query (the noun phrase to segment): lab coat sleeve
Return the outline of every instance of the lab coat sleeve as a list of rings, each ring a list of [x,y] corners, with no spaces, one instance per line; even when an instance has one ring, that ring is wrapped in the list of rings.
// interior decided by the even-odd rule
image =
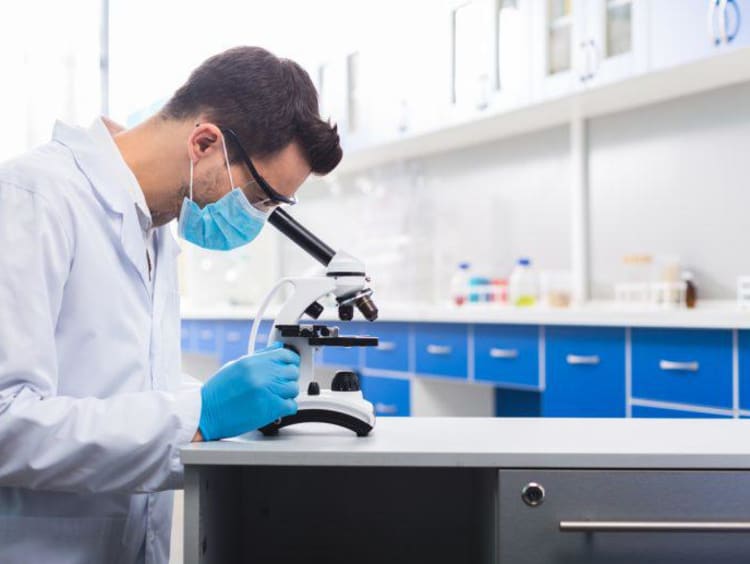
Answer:
[[[200,412],[200,386],[181,387],[176,392],[148,391],[123,394],[107,398],[77,398],[58,395],[55,329],[62,302],[63,291],[73,257],[72,228],[63,221],[64,214],[42,195],[5,182],[0,182],[0,368],[0,486],[87,493],[110,492],[149,492],[181,487],[183,469],[179,459],[179,448],[191,440],[197,428]]]

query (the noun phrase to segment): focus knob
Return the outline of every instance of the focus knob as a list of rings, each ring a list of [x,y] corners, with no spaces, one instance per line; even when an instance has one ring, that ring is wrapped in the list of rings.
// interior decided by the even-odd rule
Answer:
[[[333,379],[331,386],[332,391],[349,392],[360,391],[360,386],[358,377],[356,373],[351,371],[337,371]]]

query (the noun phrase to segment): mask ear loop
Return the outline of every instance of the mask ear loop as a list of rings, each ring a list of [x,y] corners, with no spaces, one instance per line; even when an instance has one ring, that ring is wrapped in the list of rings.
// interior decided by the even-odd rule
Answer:
[[[193,200],[193,182],[194,164],[191,157],[190,162],[190,167],[189,188],[189,198],[192,202]]]
[[[235,184],[234,184],[229,161],[227,149],[224,136],[222,133],[222,145],[229,178],[230,180],[230,187],[232,190],[235,188]]]

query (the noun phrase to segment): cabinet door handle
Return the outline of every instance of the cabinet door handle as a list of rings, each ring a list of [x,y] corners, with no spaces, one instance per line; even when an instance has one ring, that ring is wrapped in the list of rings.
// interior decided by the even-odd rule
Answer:
[[[239,341],[241,336],[239,332],[237,331],[231,331],[226,334],[226,336],[227,342],[231,342],[232,343],[237,342]]]
[[[453,350],[451,346],[429,344],[426,348],[427,353],[431,355],[447,355],[451,354]]]
[[[392,351],[396,349],[396,344],[395,342],[387,341],[380,341],[376,348],[379,351],[387,352]]]
[[[566,356],[566,360],[567,364],[572,365],[598,365],[601,361],[598,355],[585,356],[581,355],[570,354]]]
[[[672,532],[679,533],[702,532],[709,533],[726,532],[750,532],[750,522],[739,522],[659,521],[560,521],[559,528],[560,532],[583,532],[588,533],[603,532],[624,532],[628,533],[635,532]]]
[[[516,349],[511,349],[491,348],[489,352],[491,358],[496,359],[515,359],[519,357],[519,351]]]
[[[741,23],[741,15],[739,5],[737,4],[737,0],[720,0],[719,26],[721,37],[724,43],[727,44],[732,42],[738,34]],[[728,31],[727,16],[729,6],[731,6],[734,11],[735,26],[733,31]]]
[[[398,412],[398,407],[394,404],[385,404],[380,402],[376,402],[375,409],[376,413],[383,414],[394,414]]]
[[[699,363],[695,361],[687,362],[678,362],[666,360],[660,360],[659,365],[660,369],[664,371],[679,371],[698,372],[699,368]]]
[[[205,340],[212,339],[213,337],[213,332],[212,330],[204,329],[199,332],[199,336],[201,340]]]
[[[707,21],[707,29],[709,38],[711,42],[715,45],[719,45],[721,43],[721,39],[718,36],[716,28],[716,19],[715,17],[717,8],[720,0],[709,0],[708,4]]]

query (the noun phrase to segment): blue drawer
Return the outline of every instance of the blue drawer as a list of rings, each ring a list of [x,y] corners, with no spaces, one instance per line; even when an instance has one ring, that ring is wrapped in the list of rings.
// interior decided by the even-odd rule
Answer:
[[[364,347],[332,347],[321,347],[318,361],[323,364],[352,368],[359,368],[361,365],[361,355]],[[373,335],[376,331],[376,327],[362,322],[333,322],[328,325],[339,327],[339,331],[340,335]]]
[[[728,330],[646,329],[632,329],[632,396],[639,398],[732,409],[732,332]]]
[[[535,326],[513,325],[476,325],[474,331],[474,380],[512,386],[538,389],[540,384],[539,379],[539,328]]]
[[[410,416],[410,383],[408,379],[382,377],[367,375],[361,377],[361,384],[364,397],[374,405],[377,417],[386,416]]]
[[[454,378],[467,378],[468,367],[467,336],[467,326],[462,324],[433,324],[419,323],[414,325],[416,357],[416,372],[421,374],[442,376]]]
[[[618,328],[549,327],[546,333],[546,386],[542,398],[542,414],[548,417],[624,417],[626,413],[626,367],[625,330]]]
[[[750,410],[750,330],[740,330],[738,334],[739,360],[739,404],[741,409]]]
[[[209,355],[213,355],[217,353],[221,330],[221,322],[213,320],[199,321],[194,321],[192,327],[192,352]]]
[[[379,339],[379,347],[366,347],[364,351],[364,363],[367,368],[405,372],[409,370],[409,323],[379,323],[373,326],[372,331]]]
[[[714,418],[733,418],[729,415],[723,415],[702,413],[682,410],[670,409],[642,406],[632,406],[632,418],[680,418],[691,419]]]
[[[192,341],[194,321],[190,320],[181,320],[181,348],[183,352],[191,352],[193,347]]]

